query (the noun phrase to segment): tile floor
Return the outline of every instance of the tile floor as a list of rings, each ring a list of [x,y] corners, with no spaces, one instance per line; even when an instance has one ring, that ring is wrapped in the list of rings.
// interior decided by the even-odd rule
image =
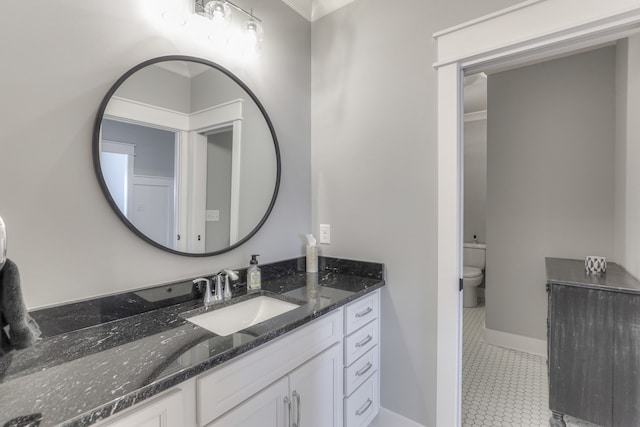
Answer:
[[[482,337],[485,320],[485,307],[482,305],[476,308],[464,308],[463,339],[462,427],[486,426],[491,427],[549,427],[548,420],[551,414],[548,408],[548,383],[546,361],[544,357],[485,344]],[[576,427],[598,427],[592,424],[566,417],[567,426]]]

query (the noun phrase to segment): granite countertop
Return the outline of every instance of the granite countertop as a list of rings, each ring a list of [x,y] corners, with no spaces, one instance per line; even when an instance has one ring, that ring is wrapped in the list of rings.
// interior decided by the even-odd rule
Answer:
[[[191,292],[191,281],[178,282],[143,291],[138,291],[44,310],[31,313],[41,326],[44,338],[31,348],[10,353],[0,359],[0,425],[6,427],[29,426],[87,426],[251,350],[383,286],[383,265],[320,257],[320,273],[304,273],[304,257],[262,267],[263,284],[261,292],[248,295],[243,288],[236,290],[231,301],[204,308],[202,301]],[[267,295],[300,304],[298,308],[228,336],[220,336],[187,321],[188,317],[258,296]],[[241,271],[241,281],[247,272]],[[40,423],[29,421],[41,418]],[[170,298],[159,298],[168,293]]]
[[[546,267],[547,283],[583,287],[602,290],[611,291],[640,294],[640,281],[630,274],[624,268],[617,264],[612,262],[607,262],[607,268],[605,273],[588,273],[585,269],[584,260],[553,258],[545,258]]]

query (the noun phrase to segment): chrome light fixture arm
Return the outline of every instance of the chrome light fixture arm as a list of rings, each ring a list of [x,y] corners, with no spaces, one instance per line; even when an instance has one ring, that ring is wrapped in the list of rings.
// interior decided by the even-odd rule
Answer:
[[[203,16],[207,16],[207,5],[214,2],[218,3],[225,4],[246,15],[251,19],[259,22],[263,21],[257,17],[253,14],[253,10],[248,11],[245,9],[235,4],[230,1],[218,0],[194,0],[195,13]]]

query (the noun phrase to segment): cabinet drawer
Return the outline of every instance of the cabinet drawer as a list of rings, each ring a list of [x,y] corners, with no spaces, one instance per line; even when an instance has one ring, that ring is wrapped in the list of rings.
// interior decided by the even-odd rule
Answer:
[[[379,370],[379,353],[377,345],[369,351],[363,356],[352,364],[351,366],[344,368],[345,372],[344,374],[345,384],[345,396],[349,396],[374,373]]]
[[[364,326],[356,332],[345,338],[345,344],[344,348],[345,354],[345,365],[349,366],[372,348],[378,344],[379,332],[378,325],[378,321],[377,319]]]
[[[377,291],[348,305],[345,309],[345,334],[348,335],[355,331],[375,318],[379,317],[379,291]]]
[[[359,388],[349,397],[345,399],[345,405],[344,409],[345,419],[345,423],[344,427],[366,427],[378,413],[378,373],[376,372]]]
[[[339,342],[343,331],[342,324],[343,313],[340,309],[335,312],[322,317],[309,324],[255,350],[197,378],[197,411],[198,425],[203,426],[242,402],[258,391],[264,388],[332,345]]]

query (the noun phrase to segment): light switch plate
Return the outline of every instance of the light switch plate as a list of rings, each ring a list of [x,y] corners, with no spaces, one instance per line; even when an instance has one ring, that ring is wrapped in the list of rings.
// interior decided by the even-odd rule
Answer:
[[[219,218],[220,211],[218,210],[207,210],[206,213],[206,221],[211,222],[219,221],[220,217]]]
[[[330,233],[330,225],[328,224],[320,224],[319,229],[319,243],[322,244],[330,244],[331,240]]]

